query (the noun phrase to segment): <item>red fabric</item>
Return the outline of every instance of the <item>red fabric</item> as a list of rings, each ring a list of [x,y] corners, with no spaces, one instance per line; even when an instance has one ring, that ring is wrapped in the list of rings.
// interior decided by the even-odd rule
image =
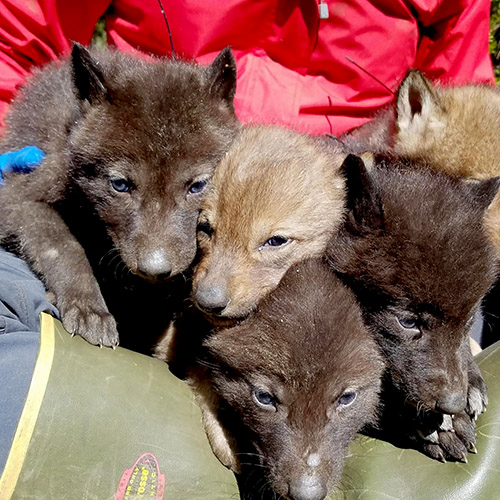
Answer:
[[[367,121],[372,114],[391,99],[391,93],[346,58],[352,59],[390,88],[395,89],[409,68],[416,67],[432,78],[459,83],[474,82],[494,82],[488,50],[490,0],[328,0],[329,19],[318,19],[318,0],[227,0],[216,2],[205,0],[163,1],[176,53],[208,64],[223,47],[231,45],[237,58],[238,82],[235,104],[237,114],[243,122],[281,123],[307,132],[340,134]],[[125,50],[137,50],[158,55],[170,54],[168,32],[157,0],[81,0],[75,3],[64,0],[3,0],[0,4],[0,114],[4,113],[17,87],[33,65],[40,65],[70,50],[70,40],[89,43],[96,21],[105,12],[109,43]]]

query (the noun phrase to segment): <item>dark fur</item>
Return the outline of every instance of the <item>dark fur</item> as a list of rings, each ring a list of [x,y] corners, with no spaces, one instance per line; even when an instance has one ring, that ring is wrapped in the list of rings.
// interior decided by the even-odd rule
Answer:
[[[496,276],[495,253],[485,233],[482,222],[486,210],[498,189],[498,179],[469,183],[424,169],[409,169],[402,164],[381,162],[368,172],[359,158],[353,156],[346,170],[349,214],[338,236],[334,237],[328,251],[331,265],[355,293],[363,309],[365,320],[377,339],[388,363],[388,377],[403,399],[411,401],[424,410],[435,410],[445,414],[459,413],[466,409],[474,413],[469,405],[486,405],[486,389],[471,354],[468,335],[480,300],[491,286]],[[452,456],[459,457],[467,450],[457,444],[459,450],[449,450]],[[415,327],[405,328],[399,321],[411,326],[408,320],[415,321]],[[387,403],[394,409],[394,402]]]
[[[91,343],[112,346],[118,343],[115,318],[122,337],[131,346],[143,345],[145,335],[157,335],[168,321],[169,295],[181,295],[178,290],[184,280],[178,275],[187,269],[194,257],[196,248],[196,221],[203,193],[203,183],[209,180],[216,164],[229,146],[237,126],[232,103],[235,87],[235,64],[229,49],[223,50],[211,66],[205,68],[186,62],[166,60],[147,60],[113,51],[90,52],[76,44],[70,60],[51,64],[34,75],[22,90],[7,119],[7,133],[1,145],[1,152],[35,144],[48,154],[39,168],[26,175],[10,175],[0,193],[0,236],[3,242],[21,254],[43,278],[49,291],[53,293],[67,331],[81,335]],[[111,185],[115,180],[125,181],[130,190],[120,193]]]
[[[383,363],[375,343],[364,327],[360,310],[352,294],[320,260],[309,260],[291,267],[276,290],[266,297],[252,314],[238,326],[216,332],[205,343],[206,350],[201,362],[217,396],[218,418],[236,442],[236,456],[244,476],[248,476],[245,487],[254,486],[256,491],[262,491],[263,485],[257,479],[261,473],[274,490],[285,498],[297,500],[314,498],[321,500],[340,479],[346,450],[355,433],[365,424],[375,419]],[[266,407],[259,405],[254,396],[254,390],[265,391],[273,397],[273,404]],[[350,406],[341,406],[338,399],[347,392],[356,392],[357,396]]]

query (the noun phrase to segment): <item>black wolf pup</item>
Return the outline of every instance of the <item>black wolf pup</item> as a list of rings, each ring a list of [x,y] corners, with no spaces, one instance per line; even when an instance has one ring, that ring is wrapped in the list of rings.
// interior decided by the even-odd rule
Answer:
[[[434,84],[419,71],[414,69],[409,71],[399,88],[394,102],[386,109],[377,115],[373,121],[352,132],[343,138],[353,153],[374,152],[390,152],[399,157],[404,157],[413,161],[425,162],[434,169],[463,177],[482,180],[500,175],[500,137],[498,133],[500,126],[500,91],[496,86],[475,84],[457,86]],[[500,196],[497,196],[488,211],[485,221],[488,233],[494,244],[500,257]]]
[[[289,500],[322,500],[340,479],[347,447],[361,427],[376,420],[378,397],[384,365],[376,343],[364,326],[360,309],[351,291],[341,283],[322,259],[311,259],[292,266],[285,274],[277,289],[270,293],[245,320],[237,326],[216,331],[204,341],[205,350],[200,356],[197,375],[191,381],[203,409],[205,426],[215,453],[226,465],[240,472],[245,479],[243,491],[255,484],[262,496],[262,476],[275,493]]]
[[[425,437],[420,445],[431,456],[443,460],[447,458],[464,459],[468,450],[474,450],[475,436],[472,418],[482,412],[487,402],[486,388],[469,346],[469,334],[476,311],[482,298],[494,282],[497,270],[494,250],[483,228],[483,216],[498,190],[499,179],[469,182],[425,169],[409,169],[404,165],[386,161],[376,164],[368,171],[359,157],[352,155],[346,165],[349,212],[339,234],[332,239],[328,251],[330,264],[338,274],[354,291],[362,307],[365,320],[379,343],[388,365],[387,377],[403,401],[409,400],[423,413],[434,412],[441,416],[440,427],[423,433]],[[388,412],[395,412],[397,404],[388,400]],[[454,416],[452,433],[450,414]]]
[[[138,328],[150,333],[168,322],[167,297],[176,295],[173,283],[184,279],[170,279],[186,270],[194,258],[196,249],[196,224],[200,203],[215,166],[227,149],[239,125],[234,115],[235,65],[230,49],[223,50],[209,67],[173,60],[147,60],[110,50],[93,52],[75,43],[69,60],[48,65],[30,79],[13,105],[7,120],[7,132],[0,147],[2,152],[30,145],[38,146],[47,153],[44,162],[30,174],[10,175],[0,191],[0,237],[3,244],[21,254],[42,277],[60,312],[66,330],[80,335],[92,344],[115,346],[119,340],[117,329],[134,344]],[[132,316],[141,316],[141,321],[134,322]]]

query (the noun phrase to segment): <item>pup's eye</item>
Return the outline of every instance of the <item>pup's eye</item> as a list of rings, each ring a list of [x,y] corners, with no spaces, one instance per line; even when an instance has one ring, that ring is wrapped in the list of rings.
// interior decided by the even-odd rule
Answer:
[[[197,230],[205,234],[210,237],[211,237],[214,231],[212,227],[209,222],[205,220],[206,221],[200,221],[197,226]]]
[[[131,182],[126,179],[122,178],[118,178],[114,179],[111,179],[110,181],[112,188],[118,192],[126,192],[130,190],[131,186]]]
[[[397,317],[398,322],[402,328],[406,329],[417,329],[417,323],[415,319],[411,317]]]
[[[357,396],[356,392],[350,391],[345,393],[338,399],[338,401],[339,405],[344,406],[348,406],[352,404],[355,400]]]
[[[277,401],[271,394],[263,390],[255,389],[253,392],[253,397],[257,404],[265,409],[271,409],[275,410]]]
[[[206,180],[202,180],[194,182],[189,186],[188,191],[189,194],[196,194],[200,193],[204,191],[208,183],[208,180],[204,179]]]
[[[266,241],[265,241],[261,247],[261,248],[268,247],[280,247],[286,245],[290,240],[291,239],[285,237],[276,235],[270,238]]]

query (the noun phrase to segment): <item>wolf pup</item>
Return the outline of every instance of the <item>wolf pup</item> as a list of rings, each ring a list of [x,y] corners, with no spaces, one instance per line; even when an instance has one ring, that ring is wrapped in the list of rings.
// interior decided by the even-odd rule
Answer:
[[[67,331],[80,335],[92,344],[115,346],[119,340],[115,318],[121,333],[128,329],[131,337],[137,337],[137,329],[151,330],[148,316],[163,305],[161,322],[165,323],[165,297],[172,293],[163,282],[187,269],[194,257],[196,249],[196,223],[201,201],[214,168],[227,149],[238,127],[233,108],[235,85],[235,64],[230,49],[223,50],[208,68],[185,62],[162,60],[145,60],[115,51],[93,52],[75,43],[70,60],[49,65],[33,76],[14,103],[7,120],[7,133],[0,147],[1,152],[35,144],[47,153],[44,162],[30,174],[9,175],[0,191],[0,237],[3,244],[21,254],[41,276],[53,296]],[[135,315],[143,319],[137,325],[130,317]]]
[[[419,72],[414,70],[409,72],[398,92],[396,114],[396,132],[393,139],[393,149],[396,154],[425,161],[437,169],[464,177],[479,179],[485,179],[500,175],[500,138],[498,132],[500,128],[500,93],[496,87],[483,85],[471,85],[455,87],[435,86]],[[487,231],[495,246],[500,259],[500,195],[496,195],[485,219]]]
[[[244,483],[257,485],[262,495],[262,483],[255,478],[262,474],[275,493],[289,500],[322,499],[340,479],[347,447],[356,433],[366,424],[375,420],[380,386],[384,365],[376,343],[364,326],[360,309],[351,291],[343,285],[320,259],[311,259],[292,266],[284,276],[277,289],[270,293],[239,326],[214,331],[204,342],[205,348],[198,362],[198,373],[190,380],[204,411],[204,421],[214,452],[225,464],[248,478]]]
[[[454,415],[453,426],[456,432],[429,432],[421,445],[424,451],[437,459],[464,458],[468,449],[474,449],[475,435],[470,418],[482,412],[487,402],[486,388],[478,368],[473,360],[468,340],[473,318],[482,298],[494,282],[496,274],[496,263],[494,250],[484,231],[482,222],[486,211],[498,189],[499,178],[472,183],[425,169],[410,169],[397,163],[376,163],[368,172],[359,157],[351,155],[345,161],[349,212],[338,234],[332,238],[328,250],[329,262],[338,274],[354,291],[361,305],[367,325],[374,334],[388,363],[387,377],[403,399],[412,402],[423,412],[431,411],[446,415],[440,430],[448,431],[452,422],[449,415]],[[387,408],[389,412],[396,406],[392,400]]]
[[[244,128],[215,172],[212,186],[203,204],[198,227],[200,258],[193,277],[193,299],[201,309],[216,318],[242,318],[252,310],[263,296],[276,287],[284,273],[293,263],[322,253],[329,239],[341,221],[344,207],[344,180],[339,169],[346,154],[332,142],[332,149],[326,149],[320,140],[275,126],[255,126]]]
[[[354,154],[366,151],[379,152],[391,151],[398,156],[426,163],[432,168],[452,174],[475,179],[486,179],[500,175],[500,95],[498,88],[487,85],[474,85],[454,86],[434,85],[417,70],[410,70],[400,86],[394,104],[371,122],[344,138]],[[487,230],[500,256],[500,194],[492,203],[485,220]]]

